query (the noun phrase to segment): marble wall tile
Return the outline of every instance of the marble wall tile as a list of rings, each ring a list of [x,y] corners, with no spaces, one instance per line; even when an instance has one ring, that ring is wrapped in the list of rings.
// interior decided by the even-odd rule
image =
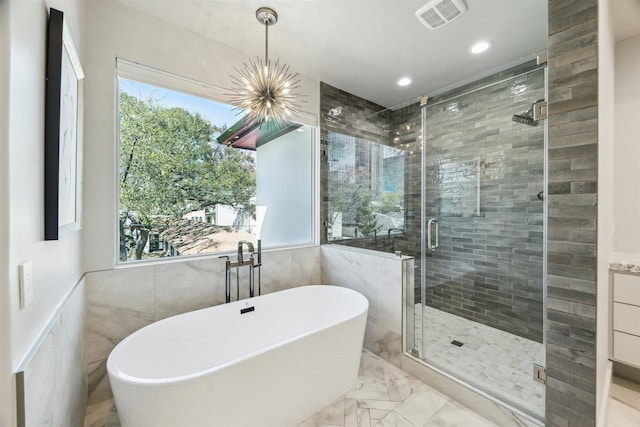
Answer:
[[[292,250],[278,250],[272,251],[262,252],[262,266],[260,269],[262,293],[266,294],[274,292],[294,286],[292,282],[295,278],[292,278],[293,265]]]
[[[322,283],[321,268],[321,251],[320,246],[313,246],[311,247],[302,248],[292,250],[292,280],[297,281],[299,285],[315,285]]]
[[[87,294],[88,306],[87,329],[87,359],[89,363],[106,358],[118,342],[140,328],[153,322],[155,318],[155,298],[154,267],[149,265],[144,267],[130,268],[91,273],[87,274]]]
[[[323,245],[321,249],[322,253],[322,279],[324,284],[333,284],[350,288],[359,292],[366,296],[369,302],[369,308],[368,319],[364,342],[364,347],[393,364],[399,367],[402,348],[402,296],[403,280],[407,280],[407,274],[402,273],[408,268],[413,268],[413,259],[406,257],[397,257],[377,252],[337,245]]]
[[[377,310],[376,321],[386,326],[391,331],[397,334],[401,334],[402,330],[402,304],[403,262],[400,257],[391,258],[383,257],[376,262],[375,270],[376,278],[375,285],[377,289],[376,295],[377,299]]]
[[[325,284],[335,284],[351,288],[365,295],[369,301],[369,317],[385,325],[391,330],[397,333],[401,333],[402,312],[402,304],[403,262],[412,258],[391,256],[377,252],[335,245],[323,245],[322,250],[322,279]]]
[[[167,317],[224,303],[225,299],[225,274],[224,259],[205,259],[201,260],[176,263],[166,263],[155,266],[155,320],[159,320]]]
[[[322,248],[322,283],[347,287],[363,294],[369,300],[369,308],[368,315],[369,319],[376,318],[378,309],[377,286],[375,286],[376,277],[375,273],[377,257],[372,255],[374,252],[365,253],[364,250],[358,250],[349,248],[345,248],[335,245],[324,245]]]
[[[375,354],[397,367],[400,367],[402,348],[402,338],[401,334],[391,331],[385,324],[369,319],[365,330],[364,345],[365,348]]]
[[[85,283],[82,279],[74,288],[63,304],[61,309],[45,329],[45,336],[17,373],[19,410],[18,427],[35,426],[61,426],[82,427],[87,405],[87,372],[85,364],[85,335],[84,331],[86,303],[85,292]]]
[[[309,247],[274,251],[264,252],[262,258],[262,266],[261,270],[262,278],[262,289],[263,293],[269,293],[290,288],[304,285],[319,284],[322,282],[320,264],[320,246]]]
[[[101,360],[89,363],[88,366],[88,400],[87,404],[91,406],[112,398],[112,394],[106,366],[107,360],[106,358]]]

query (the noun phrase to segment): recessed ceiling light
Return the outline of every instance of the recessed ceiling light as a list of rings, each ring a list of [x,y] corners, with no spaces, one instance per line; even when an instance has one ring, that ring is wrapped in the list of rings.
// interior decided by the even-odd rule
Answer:
[[[468,51],[473,54],[478,54],[482,53],[486,51],[492,47],[492,42],[488,41],[479,41],[471,46]]]
[[[412,81],[410,77],[405,77],[407,76],[400,78],[397,82],[398,85],[401,86],[406,86],[410,84],[411,84]]]

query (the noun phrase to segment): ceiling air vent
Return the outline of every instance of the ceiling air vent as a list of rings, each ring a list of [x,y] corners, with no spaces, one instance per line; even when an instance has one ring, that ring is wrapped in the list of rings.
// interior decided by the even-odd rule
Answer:
[[[433,30],[441,27],[457,18],[468,10],[463,0],[432,0],[416,12],[416,15],[420,22],[424,24],[428,28]]]

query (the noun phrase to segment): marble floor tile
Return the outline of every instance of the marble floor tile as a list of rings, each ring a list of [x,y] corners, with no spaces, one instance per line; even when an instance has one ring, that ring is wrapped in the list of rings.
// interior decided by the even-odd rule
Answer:
[[[605,424],[610,427],[640,427],[640,384],[615,376],[613,376],[608,403],[608,422]]]
[[[613,376],[610,391],[610,396],[615,399],[635,409],[640,410],[640,384],[634,382],[618,376]]]
[[[377,427],[415,427],[417,426],[405,418],[401,415],[394,411],[374,425]]]
[[[430,390],[415,393],[411,395],[399,405],[394,410],[417,426],[422,426],[440,409],[448,402],[449,398],[436,391]]]
[[[609,409],[607,426],[614,427],[620,426],[629,427],[640,427],[640,411],[617,400],[610,397],[609,402]]]
[[[357,421],[357,426],[360,427],[371,427],[372,423],[371,424],[370,410],[368,409],[362,408],[358,408],[356,409]]]
[[[443,406],[439,411],[424,424],[420,427],[490,427],[495,425],[483,419],[471,411],[459,404],[451,400],[446,403]]]
[[[88,406],[86,417],[85,415],[84,427],[120,427],[120,423],[115,406],[114,400],[111,399],[98,404]]]
[[[353,389],[302,422],[296,427],[389,427],[464,426],[485,427],[493,425],[479,416],[380,358],[367,351],[363,351],[358,379]],[[120,427],[113,399],[101,404],[89,406],[85,420],[85,427]],[[455,424],[460,421],[468,424]]]
[[[544,416],[544,385],[534,381],[532,373],[532,363],[544,365],[544,345],[540,343],[427,306],[420,310],[421,304],[415,304],[415,343],[424,359],[430,363],[454,374],[469,383],[486,390],[506,401],[540,415]],[[463,342],[462,346],[452,345],[453,340]],[[424,332],[420,332],[424,316]]]

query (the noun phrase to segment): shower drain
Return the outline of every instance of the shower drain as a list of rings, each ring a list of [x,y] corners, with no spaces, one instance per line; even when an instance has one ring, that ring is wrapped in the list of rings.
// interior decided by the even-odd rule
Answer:
[[[464,343],[456,340],[452,340],[454,341],[451,341],[451,345],[452,344],[456,346],[460,347],[464,345]]]

